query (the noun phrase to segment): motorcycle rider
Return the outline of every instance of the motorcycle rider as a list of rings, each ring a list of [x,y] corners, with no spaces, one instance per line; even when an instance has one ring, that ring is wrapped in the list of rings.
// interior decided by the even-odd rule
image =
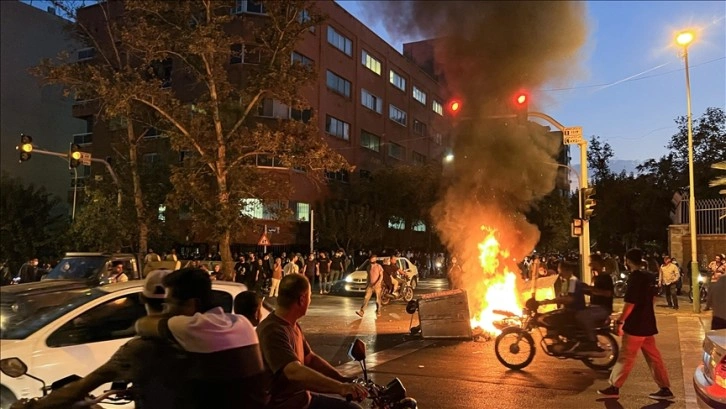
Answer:
[[[186,354],[171,343],[163,340],[135,337],[122,346],[108,361],[85,377],[56,390],[39,400],[22,399],[11,406],[12,409],[67,409],[103,384],[119,380],[130,381],[134,386],[133,396],[136,408],[167,409],[183,408],[192,409],[187,404],[186,391],[180,378],[187,368]],[[147,275],[141,295],[148,315],[152,317],[162,315],[165,292],[162,281],[171,270],[153,270]]]
[[[193,408],[237,409],[242,403],[245,408],[256,409],[264,408],[267,402],[264,368],[257,335],[253,326],[247,318],[233,314],[225,313],[222,307],[214,306],[212,284],[208,273],[199,268],[186,268],[172,272],[164,278],[163,284],[166,291],[165,304],[165,314],[161,316],[145,317],[137,321],[136,330],[139,335],[172,340],[187,352],[189,362],[183,373],[189,374],[182,385],[188,392],[188,403]]]
[[[585,293],[585,286],[575,275],[578,267],[576,263],[562,260],[558,265],[558,271],[562,284],[559,296],[553,299],[544,300],[537,303],[541,305],[554,304],[563,305],[564,313],[558,316],[552,316],[563,321],[554,325],[565,325],[569,322],[576,321],[578,316],[582,314],[586,314]],[[598,347],[596,342],[593,343],[588,340],[595,339],[594,328],[581,328],[587,332],[587,336],[588,342],[577,342],[571,351],[574,351],[589,355],[596,355],[601,354],[605,351]]]
[[[399,281],[396,277],[399,270],[396,260],[394,255],[389,258],[383,260],[383,277],[384,285],[386,285],[394,297],[398,297],[398,289],[400,285]]]
[[[614,285],[609,273],[606,263],[602,256],[598,254],[592,254],[589,266],[593,276],[593,285],[590,287],[586,286],[585,292],[590,295],[590,306],[576,314],[576,319],[580,327],[584,329],[588,337],[587,341],[589,345],[585,348],[599,353],[605,351],[598,346],[595,332],[596,324],[605,322],[612,312],[613,308],[613,303]]]

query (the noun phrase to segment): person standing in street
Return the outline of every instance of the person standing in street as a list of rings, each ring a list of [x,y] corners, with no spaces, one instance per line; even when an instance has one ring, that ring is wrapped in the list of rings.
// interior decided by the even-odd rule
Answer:
[[[706,306],[704,310],[708,311],[712,309],[713,299],[715,293],[712,288],[719,280],[722,276],[726,275],[726,255],[722,254],[718,254],[710,264],[709,262],[708,268],[710,276],[710,279],[708,283],[708,290]],[[694,298],[696,297],[694,294]]]
[[[452,290],[456,288],[456,285],[455,285],[460,278],[463,272],[461,266],[458,262],[457,256],[456,258],[455,256],[451,258],[451,265],[447,273],[448,287],[449,290]]]
[[[331,270],[330,277],[331,285],[342,278],[342,274],[344,270],[344,265],[345,257],[342,250],[340,248],[331,258]]]
[[[362,306],[356,313],[361,318],[365,315],[365,310],[372,295],[375,293],[376,297],[377,310],[376,311],[378,317],[380,317],[382,312],[382,305],[381,300],[383,276],[384,272],[382,266],[377,261],[377,256],[374,254],[370,256],[367,274],[367,286]]]
[[[621,351],[618,360],[611,373],[609,381],[611,385],[604,389],[598,390],[598,394],[613,398],[618,398],[620,389],[626,381],[635,363],[638,351],[642,351],[654,380],[659,387],[658,391],[649,395],[650,398],[658,400],[670,400],[675,397],[670,389],[670,382],[667,371],[660,352],[657,348],[654,335],[658,333],[653,303],[656,292],[656,279],[654,274],[641,268],[643,264],[643,252],[635,247],[627,252],[625,258],[626,266],[630,273],[627,290],[624,299],[625,303],[621,314],[617,322],[618,335],[622,336]]]
[[[663,286],[665,289],[665,294],[668,306],[669,308],[679,309],[678,300],[675,289],[677,283],[680,277],[680,273],[678,267],[672,263],[670,256],[666,255],[663,257],[664,261],[659,270],[659,286]]]
[[[307,260],[306,259],[302,268],[302,274],[307,277],[314,292],[315,281],[315,277],[320,275],[319,270],[319,264],[316,258],[314,253],[310,253]],[[322,294],[322,286],[320,289],[320,294]],[[320,287],[320,285],[320,279],[318,279],[318,283]]]
[[[274,259],[274,265],[272,271],[271,282],[271,286],[269,294],[269,297],[278,297],[279,286],[283,273],[282,264],[281,266],[282,261],[280,257]]]

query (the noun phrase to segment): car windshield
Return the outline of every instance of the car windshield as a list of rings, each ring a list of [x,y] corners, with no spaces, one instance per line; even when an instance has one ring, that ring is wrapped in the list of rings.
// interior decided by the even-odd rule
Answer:
[[[25,295],[15,297],[4,293],[0,311],[0,339],[24,339],[66,313],[108,293],[97,288],[87,289],[65,290],[61,292],[48,292]]]
[[[46,279],[86,279],[97,276],[106,266],[107,257],[101,256],[84,256],[80,257],[65,257],[47,274]]]

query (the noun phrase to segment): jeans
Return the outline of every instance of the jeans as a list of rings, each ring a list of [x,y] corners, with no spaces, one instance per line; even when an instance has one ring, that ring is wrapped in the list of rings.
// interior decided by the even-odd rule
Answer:
[[[670,384],[667,371],[660,353],[656,345],[655,336],[635,336],[623,333],[619,358],[612,371],[610,377],[610,384],[620,389],[625,382],[635,363],[638,351],[642,351],[647,364],[656,383],[659,388],[670,388]]]
[[[588,340],[595,343],[597,340],[595,332],[596,324],[602,325],[606,319],[610,315],[606,309],[599,305],[592,305],[575,313],[575,318],[577,323],[585,332]]]
[[[367,306],[371,297],[375,292],[376,298],[377,310],[378,312],[382,311],[381,297],[382,287],[382,283],[380,281],[373,286],[367,286],[366,290],[363,303],[360,310],[364,311]]]
[[[665,295],[667,303],[669,307],[673,307],[677,309],[679,308],[677,295],[676,295],[674,291],[672,294],[672,290],[674,290],[676,286],[676,283],[672,283],[670,284],[664,285],[665,291]]]
[[[344,399],[336,396],[324,395],[316,393],[311,393],[311,401],[307,409],[361,409],[361,406],[354,402],[348,402]]]

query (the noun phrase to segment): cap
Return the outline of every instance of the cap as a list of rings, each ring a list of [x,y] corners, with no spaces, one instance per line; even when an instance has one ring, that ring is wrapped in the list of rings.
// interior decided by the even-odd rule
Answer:
[[[165,298],[165,289],[162,283],[165,276],[173,271],[172,270],[162,269],[153,270],[147,274],[142,292],[143,296],[150,299],[161,299]]]

